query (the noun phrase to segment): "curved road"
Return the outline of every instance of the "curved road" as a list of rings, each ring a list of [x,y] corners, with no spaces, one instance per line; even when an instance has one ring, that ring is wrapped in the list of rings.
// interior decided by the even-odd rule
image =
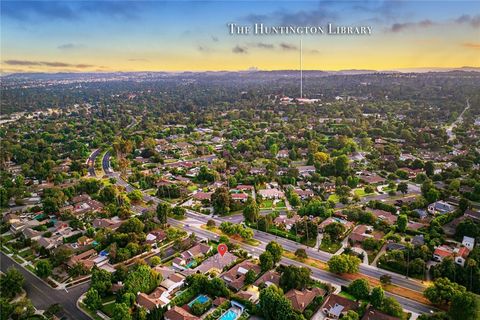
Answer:
[[[0,252],[0,261],[1,271],[6,272],[8,268],[13,266],[22,273],[25,278],[24,290],[25,289],[28,297],[37,309],[42,310],[46,310],[50,305],[58,303],[63,307],[63,314],[66,318],[74,320],[78,319],[83,320],[90,320],[90,318],[77,308],[76,303],[80,296],[85,293],[89,286],[89,281],[66,290],[57,290],[50,287],[45,282],[34,275],[21,266],[14,260],[6,255],[2,252]]]
[[[93,151],[87,159],[86,164],[88,166],[88,170],[89,176],[95,177],[96,176],[95,169],[95,161],[100,151],[100,149],[97,149]]]

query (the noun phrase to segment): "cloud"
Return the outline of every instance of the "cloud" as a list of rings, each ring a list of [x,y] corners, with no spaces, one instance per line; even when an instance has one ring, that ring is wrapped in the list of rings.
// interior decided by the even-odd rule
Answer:
[[[426,19],[418,22],[394,23],[390,28],[389,31],[394,32],[399,32],[403,31],[407,29],[424,28],[426,28],[434,25],[435,23],[430,20]]]
[[[53,62],[41,61],[21,60],[5,60],[4,63],[8,65],[21,66],[42,66],[53,67],[58,68],[56,67],[84,69],[88,68],[95,67],[94,65],[84,64],[73,64],[62,62]]]
[[[238,46],[235,46],[232,50],[233,53],[241,54],[245,54],[248,53],[247,48],[243,47],[241,47],[237,45]]]
[[[211,36],[213,42],[218,42],[219,40],[219,38],[215,36]]]
[[[269,17],[268,15],[260,14],[250,14],[246,16],[241,20],[244,20],[251,23],[255,23],[264,22],[264,21],[269,19]]]
[[[63,20],[68,21],[81,19],[85,16],[92,15],[100,15],[107,18],[122,19],[130,19],[137,18],[139,13],[144,7],[146,2],[118,1],[120,2],[111,1],[100,2],[98,1],[92,2],[88,1],[78,2],[63,1],[65,2],[53,1],[3,1],[1,6],[2,10],[2,16],[15,20],[19,20],[23,22],[28,21],[36,21]]]
[[[283,10],[281,11],[277,11],[276,14],[282,24],[287,25],[300,25],[304,26],[309,25],[319,25],[327,23],[337,19],[338,18],[338,14],[332,11],[328,10],[324,8],[318,8],[318,9],[306,11],[300,11],[292,13],[287,12]]]
[[[455,18],[455,23],[460,24],[467,24],[475,28],[479,28],[480,26],[480,15],[471,16],[466,14],[465,14],[463,15],[462,15],[456,19]]]
[[[138,61],[148,61],[147,59],[141,58],[131,58],[127,60],[130,61],[135,62]]]
[[[197,48],[198,51],[203,52],[210,52],[211,50],[210,48],[205,46],[199,45]]]
[[[465,42],[467,43],[462,43],[461,45],[466,48],[480,50],[480,42],[476,43],[470,42]]]
[[[57,49],[64,50],[69,50],[76,49],[84,47],[83,45],[79,44],[70,43],[66,43],[58,46]]]
[[[285,43],[281,43],[280,46],[281,49],[284,50],[298,50],[297,46],[290,44]]]
[[[275,45],[266,43],[260,42],[256,43],[253,43],[249,44],[249,46],[263,49],[274,49],[274,46]]]

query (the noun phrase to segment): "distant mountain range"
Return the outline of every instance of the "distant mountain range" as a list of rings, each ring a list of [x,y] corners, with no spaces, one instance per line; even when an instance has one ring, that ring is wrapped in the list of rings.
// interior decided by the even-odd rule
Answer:
[[[133,76],[152,77],[186,76],[197,75],[216,75],[218,76],[232,74],[255,74],[258,76],[282,76],[287,77],[294,76],[298,77],[299,70],[258,70],[235,71],[195,71],[173,72],[151,71],[121,72],[105,72],[101,73],[97,72],[71,72],[45,73],[41,72],[35,73],[18,73],[2,74],[1,77],[37,80],[52,79],[63,79],[67,78],[71,79],[78,78],[82,78],[86,76],[94,78],[107,78],[111,77],[120,78],[124,77],[128,78]],[[480,72],[480,67],[475,67],[466,66],[455,68],[436,68],[432,67],[418,68],[405,68],[385,70],[351,69],[334,71],[326,70],[303,70],[304,76],[318,76],[341,75],[355,75],[381,73],[424,73],[433,72],[437,73],[444,72]]]

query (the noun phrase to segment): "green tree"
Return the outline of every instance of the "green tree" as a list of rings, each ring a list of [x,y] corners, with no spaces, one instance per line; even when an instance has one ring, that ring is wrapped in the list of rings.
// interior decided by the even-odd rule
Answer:
[[[337,176],[343,176],[347,174],[348,173],[349,165],[349,161],[347,156],[346,155],[342,155],[337,157],[334,159],[335,172]]]
[[[160,283],[162,279],[160,274],[153,270],[147,265],[137,265],[133,271],[129,272],[125,280],[124,284],[124,288],[126,292],[130,292],[136,294],[139,292],[150,292],[157,287]]]
[[[160,264],[161,262],[161,258],[157,256],[155,256],[151,258],[150,263],[152,266],[156,266]]]
[[[434,165],[433,161],[427,161],[425,164],[425,173],[430,177],[434,175],[435,166]]]
[[[371,304],[376,308],[379,309],[382,305],[385,298],[385,293],[382,287],[378,286],[379,287],[374,287],[371,292],[370,299]]]
[[[0,293],[1,297],[5,298],[10,299],[22,291],[22,287],[25,281],[24,277],[19,270],[11,266],[5,273],[0,275],[0,289],[1,287]]]
[[[95,289],[101,296],[104,296],[112,286],[112,277],[111,273],[105,270],[94,267],[92,271],[91,283],[91,287]]]
[[[130,312],[130,308],[124,303],[115,303],[114,309],[113,311],[113,315],[112,319],[115,320],[131,320],[132,318]]]
[[[303,267],[297,267],[293,265],[289,265],[284,267],[281,276],[280,281],[280,285],[282,289],[286,292],[293,288],[293,289],[302,290],[307,287],[307,286],[311,281],[311,270],[307,268]]]
[[[451,319],[472,320],[480,319],[480,304],[478,298],[473,294],[469,292],[465,292],[467,293],[457,294],[453,297],[448,314],[450,315]]]
[[[358,257],[344,254],[339,254],[341,255],[336,255],[332,256],[328,262],[329,268],[330,271],[336,273],[354,273],[358,272],[361,261]]]
[[[381,276],[380,277],[380,281],[382,285],[387,285],[391,284],[391,279],[392,279],[390,275],[386,274],[385,274]]]
[[[128,193],[128,198],[133,202],[138,202],[143,199],[143,195],[141,191],[137,189],[134,190]]]
[[[406,215],[402,214],[398,216],[397,223],[397,228],[399,232],[405,232],[407,227],[408,222],[408,218]]]
[[[340,223],[335,222],[330,224],[325,227],[324,232],[329,235],[331,240],[334,241],[338,241],[345,231],[345,229],[344,225]]]
[[[259,208],[256,202],[253,198],[249,197],[243,210],[243,214],[244,218],[247,222],[255,222],[258,220],[259,214]]]
[[[270,241],[267,245],[266,247],[266,251],[269,251],[271,254],[273,258],[274,264],[278,263],[281,259],[283,251],[283,247],[281,245],[274,241]]]
[[[35,268],[35,272],[38,276],[42,278],[46,278],[52,274],[52,268],[51,264],[49,260],[41,260],[36,264]]]
[[[137,218],[136,217],[132,217],[125,222],[119,227],[118,231],[122,233],[132,233],[139,234],[143,232],[144,226],[143,222]]]
[[[93,311],[94,311],[100,308],[102,304],[102,300],[98,292],[98,291],[93,288],[90,288],[87,292],[84,301],[83,301],[88,308]]]
[[[221,188],[217,188],[211,196],[212,205],[214,209],[214,212],[219,215],[225,215],[229,213],[230,212],[230,208],[232,201],[231,196],[227,188],[223,187],[219,187]]]
[[[172,209],[170,204],[161,202],[157,205],[156,210],[157,217],[161,225],[166,225],[167,223],[167,218],[170,214]]]
[[[359,320],[359,314],[352,310],[348,310],[348,312],[340,319],[345,320]]]
[[[259,306],[265,320],[295,320],[300,318],[294,311],[292,307],[291,303],[284,295],[282,290],[274,285],[272,285],[260,291]]]
[[[274,263],[273,257],[271,253],[268,251],[264,251],[259,257],[261,269],[263,271],[267,271],[273,268],[275,264]]]
[[[178,218],[183,218],[186,214],[186,209],[182,207],[178,206],[175,206],[172,210],[173,217],[174,216]]]
[[[381,310],[387,314],[396,317],[401,318],[403,314],[403,309],[401,305],[392,297],[388,297],[383,300],[383,304],[382,305]]]
[[[424,292],[424,296],[432,302],[432,303],[437,304],[449,303],[453,299],[455,295],[465,293],[466,289],[462,286],[454,282],[452,282],[447,278],[439,278],[434,281],[433,285],[429,286]]]
[[[362,279],[357,279],[350,283],[348,287],[348,292],[357,298],[358,300],[363,299],[367,299],[370,293],[370,287],[369,282],[365,279],[360,278]]]
[[[244,283],[248,285],[254,283],[256,279],[256,273],[252,270],[248,270],[246,274],[245,275],[245,279]]]
[[[401,192],[402,194],[406,194],[408,191],[408,184],[404,182],[400,182],[397,186],[397,191]]]
[[[304,260],[308,258],[308,256],[305,249],[301,248],[298,248],[295,252],[295,256],[298,258],[303,261]]]

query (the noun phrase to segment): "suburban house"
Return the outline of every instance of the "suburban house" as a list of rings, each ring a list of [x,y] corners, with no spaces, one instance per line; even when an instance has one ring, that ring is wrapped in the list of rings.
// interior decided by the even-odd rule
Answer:
[[[267,287],[273,284],[277,286],[279,286],[280,280],[280,274],[274,270],[270,270],[266,272],[254,282],[254,285],[258,287],[259,286],[264,283]]]
[[[170,294],[174,292],[181,287],[182,287],[185,281],[185,276],[182,275],[178,273],[173,273],[167,278],[162,278],[164,279],[160,284],[160,286],[164,287],[168,292]]]
[[[470,252],[468,248],[461,246],[455,253],[455,263],[462,266],[463,267]]]
[[[276,226],[283,225],[284,225],[286,230],[290,230],[294,225],[295,223],[301,219],[302,218],[298,215],[294,215],[293,217],[289,218],[285,215],[280,215],[274,219],[274,223]]]
[[[397,216],[387,211],[378,209],[374,209],[369,211],[378,219],[384,221],[389,225],[391,225],[395,224],[397,220]]]
[[[313,197],[314,195],[313,191],[309,189],[304,189],[306,190],[300,189],[294,189],[293,192],[295,193],[303,200]]]
[[[229,270],[222,274],[221,277],[227,284],[229,286],[238,291],[244,286],[245,282],[245,277],[248,271],[253,271],[257,276],[261,270],[260,266],[250,261],[246,260],[237,265],[236,265]]]
[[[71,256],[67,263],[68,267],[72,268],[78,263],[82,264],[85,268],[90,269],[95,265],[97,266],[101,266],[107,263],[109,258],[105,255],[98,255],[96,251],[93,249],[91,249],[84,252],[74,256]]]
[[[26,228],[22,230],[22,234],[25,239],[36,240],[37,240],[41,237],[42,233],[42,232],[35,230],[31,228]]]
[[[219,274],[223,271],[224,268],[234,263],[237,259],[237,257],[229,252],[226,252],[223,256],[218,253],[210,257],[203,261],[201,265],[194,269],[193,271],[199,273],[209,273],[213,272]]]
[[[446,202],[442,201],[438,201],[428,205],[428,212],[433,215],[440,214],[446,214],[455,211],[456,207]]]
[[[335,294],[331,294],[325,301],[322,306],[322,310],[324,314],[333,319],[338,319],[342,316],[346,314],[350,310],[356,311],[359,307],[359,303],[355,301],[345,298]]]
[[[177,306],[174,306],[166,312],[165,311],[164,318],[166,320],[198,320],[199,318],[191,314],[187,311],[184,309]]]
[[[200,243],[181,253],[180,256],[175,258],[172,263],[174,267],[181,270],[182,269],[190,267],[190,263],[194,262],[196,258],[202,257],[211,251],[211,247],[208,245],[201,243]]]
[[[105,228],[107,229],[114,230],[118,229],[123,222],[124,221],[122,221],[118,219],[117,220],[104,218],[97,218],[93,220],[92,224],[94,228]]]
[[[292,306],[295,310],[299,312],[303,312],[312,301],[318,296],[323,297],[326,293],[326,291],[320,288],[316,287],[310,290],[308,289],[301,290],[292,289],[285,294],[285,297],[291,302]]]
[[[278,158],[288,158],[289,156],[289,151],[287,150],[282,150],[278,151],[278,152],[276,156]]]
[[[373,238],[377,240],[381,239],[382,235],[379,233],[374,231],[372,226],[362,225],[357,225],[353,230],[350,235],[349,239],[355,243],[356,242],[361,243],[367,238]]]
[[[155,242],[160,242],[167,238],[165,231],[161,230],[154,230],[147,234],[146,239],[146,243],[152,245],[157,243]]]
[[[197,201],[210,201],[211,199],[212,192],[195,192],[197,193],[193,194],[193,199]]]
[[[258,191],[259,195],[266,199],[275,199],[284,198],[284,193],[281,191],[275,188],[270,188],[272,189],[263,189]]]
[[[464,236],[462,241],[462,245],[469,249],[469,250],[473,250],[475,243],[475,239],[471,237],[465,236]]]
[[[338,223],[342,224],[345,228],[345,230],[349,230],[354,227],[354,223],[351,222],[340,218],[333,217],[329,217],[320,223],[318,226],[319,231],[322,232],[324,231],[325,227],[333,223]]]
[[[171,301],[168,299],[169,293],[165,288],[161,287],[157,287],[153,292],[148,295],[142,292],[138,293],[137,298],[137,305],[141,306],[150,311],[158,307],[163,307]]]
[[[463,246],[459,248],[454,248],[444,245],[443,245],[436,248],[433,254],[433,260],[440,262],[442,262],[444,259],[449,257],[454,258],[455,263],[460,264],[458,265],[464,266],[467,257],[468,257],[470,250],[469,252],[468,248]]]
[[[469,209],[465,211],[464,216],[468,218],[472,219],[476,221],[480,221],[480,211],[476,211]]]

